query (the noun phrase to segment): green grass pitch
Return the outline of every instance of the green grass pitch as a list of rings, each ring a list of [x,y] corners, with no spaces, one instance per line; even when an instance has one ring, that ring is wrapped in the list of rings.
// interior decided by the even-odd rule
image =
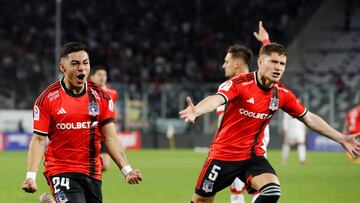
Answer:
[[[187,203],[190,199],[198,176],[202,165],[207,154],[193,152],[189,150],[141,150],[139,151],[128,151],[127,155],[133,167],[140,168],[142,172],[144,179],[143,183],[139,185],[130,185],[126,184],[122,175],[112,162],[110,170],[103,175],[103,198],[105,203]],[[294,151],[290,154],[290,160],[288,165],[284,166],[280,164],[280,151],[270,151],[268,155],[271,163],[276,170],[279,176],[282,188],[282,195],[279,201],[281,203],[333,203],[360,202],[360,166],[353,163],[348,159],[344,153],[329,153],[309,152],[308,155],[309,164],[304,166],[298,164],[296,154]],[[0,152],[0,203],[36,203],[41,193],[50,191],[41,173],[38,173],[37,181],[38,185],[38,192],[31,194],[24,193],[20,188],[25,175],[26,167],[26,152]],[[217,203],[229,203],[229,191],[226,189],[217,194],[215,201]],[[41,164],[40,168],[42,172],[43,167]],[[247,196],[247,202],[249,202],[249,196]]]

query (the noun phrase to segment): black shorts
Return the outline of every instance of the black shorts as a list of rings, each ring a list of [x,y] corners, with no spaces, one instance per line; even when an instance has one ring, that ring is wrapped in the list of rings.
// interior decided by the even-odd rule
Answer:
[[[104,141],[103,142],[102,140],[101,145],[100,153],[107,153],[106,145]]]
[[[195,193],[201,196],[205,197],[209,197],[214,195],[218,192],[227,187],[231,185],[231,184],[237,176],[241,181],[245,183],[247,189],[250,194],[257,192],[251,186],[249,182],[251,178],[264,173],[271,173],[275,175],[277,174],[266,158],[262,156],[258,156],[248,160],[240,161],[223,161],[211,159],[207,159],[203,167],[200,175],[196,184]]]
[[[101,181],[91,178],[85,174],[75,173],[64,173],[54,176],[50,176],[48,182],[50,186],[51,191],[57,202],[78,203],[82,202],[83,203],[102,203],[102,196],[101,185],[102,185]]]

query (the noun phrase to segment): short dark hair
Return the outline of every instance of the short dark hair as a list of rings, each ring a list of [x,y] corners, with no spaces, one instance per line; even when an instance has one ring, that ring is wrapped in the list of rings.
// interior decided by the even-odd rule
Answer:
[[[287,53],[285,47],[283,45],[276,43],[272,43],[264,45],[263,45],[260,50],[259,52],[259,56],[264,54],[267,55],[271,55],[273,53],[278,53],[280,55],[287,56]]]
[[[105,70],[103,71],[107,72],[107,68],[104,66],[94,66],[96,67],[92,67],[90,72],[90,76],[91,76],[95,75],[97,71],[101,70]]]
[[[86,44],[81,42],[70,42],[68,43],[67,43],[61,48],[60,53],[60,58],[66,57],[71,53],[80,51],[84,51],[88,53],[88,48]]]
[[[245,46],[242,45],[238,43],[235,43],[235,44],[229,47],[227,51],[229,53],[230,53],[233,58],[239,58],[243,59],[245,63],[249,66],[251,63],[253,58],[253,54],[251,50]]]

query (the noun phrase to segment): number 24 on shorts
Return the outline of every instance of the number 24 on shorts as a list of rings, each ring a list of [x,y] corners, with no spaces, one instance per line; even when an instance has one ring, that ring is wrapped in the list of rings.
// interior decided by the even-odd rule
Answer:
[[[60,191],[59,186],[64,187],[66,187],[66,190],[69,190],[70,188],[70,182],[69,178],[63,177],[53,177],[52,180],[54,190],[54,194],[58,193]]]

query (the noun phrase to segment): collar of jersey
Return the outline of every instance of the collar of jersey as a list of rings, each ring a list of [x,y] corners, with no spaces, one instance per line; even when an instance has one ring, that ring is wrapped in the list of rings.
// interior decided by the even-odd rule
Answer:
[[[81,92],[78,94],[73,93],[71,90],[67,89],[65,84],[64,82],[64,78],[62,78],[60,82],[61,84],[62,89],[69,95],[73,97],[79,97],[83,96],[86,92],[87,87],[87,83],[85,83],[85,87],[82,92]]]
[[[273,88],[268,88],[262,85],[258,79],[257,70],[255,73],[255,80],[257,85],[261,90],[265,91],[269,91]]]

